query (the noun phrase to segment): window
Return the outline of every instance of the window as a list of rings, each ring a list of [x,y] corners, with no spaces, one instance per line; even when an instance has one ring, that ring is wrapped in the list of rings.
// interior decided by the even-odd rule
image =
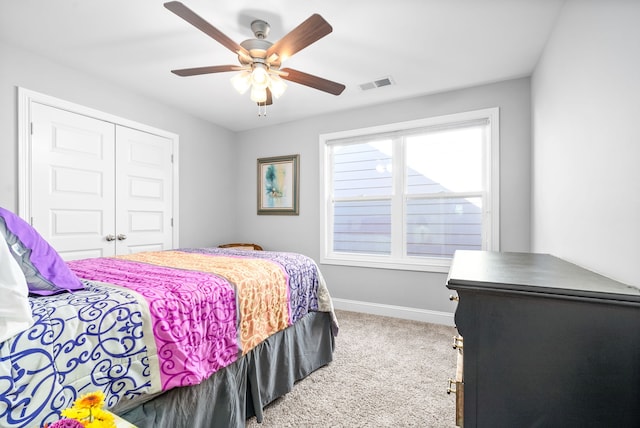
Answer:
[[[498,194],[499,170],[498,109],[494,108],[371,128],[321,135],[321,263],[384,268],[447,272],[454,252],[459,249],[472,250],[498,250]]]

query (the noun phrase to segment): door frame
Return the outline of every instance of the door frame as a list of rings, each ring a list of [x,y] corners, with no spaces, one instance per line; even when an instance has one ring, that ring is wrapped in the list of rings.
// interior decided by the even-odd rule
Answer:
[[[18,86],[18,215],[32,225],[31,177],[32,173],[30,142],[31,134],[31,107],[32,103],[44,104],[53,107],[100,120],[154,134],[171,140],[173,157],[172,166],[172,239],[174,249],[179,247],[179,135],[104,112],[24,88]]]

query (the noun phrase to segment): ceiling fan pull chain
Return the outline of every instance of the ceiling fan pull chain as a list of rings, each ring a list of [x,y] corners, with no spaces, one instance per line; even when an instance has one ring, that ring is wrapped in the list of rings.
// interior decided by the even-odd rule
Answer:
[[[267,115],[267,107],[266,103],[257,103],[258,111],[258,117],[266,117]]]

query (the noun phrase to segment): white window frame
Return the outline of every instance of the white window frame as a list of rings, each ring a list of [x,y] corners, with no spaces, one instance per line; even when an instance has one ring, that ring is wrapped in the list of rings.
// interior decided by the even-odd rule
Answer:
[[[499,107],[490,108],[409,121],[319,135],[320,166],[320,263],[325,264],[361,267],[436,272],[448,272],[451,262],[451,258],[432,258],[400,256],[387,256],[347,253],[337,253],[332,251],[333,224],[332,217],[332,193],[331,182],[333,174],[331,170],[330,146],[339,140],[395,132],[404,132],[412,129],[442,126],[486,119],[488,123],[488,132],[484,154],[485,190],[483,209],[483,250],[498,251],[500,246],[499,199],[500,168]],[[392,228],[404,227],[404,220],[393,223]],[[399,156],[394,156],[394,162],[402,162]],[[400,171],[399,165],[393,164],[394,171]],[[396,240],[395,245],[400,245]]]

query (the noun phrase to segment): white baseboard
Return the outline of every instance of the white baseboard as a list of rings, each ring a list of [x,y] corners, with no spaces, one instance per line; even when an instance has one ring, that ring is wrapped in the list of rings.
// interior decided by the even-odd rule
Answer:
[[[359,301],[337,298],[332,298],[335,309],[385,316],[444,325],[455,326],[454,313],[435,311],[399,306]]]

